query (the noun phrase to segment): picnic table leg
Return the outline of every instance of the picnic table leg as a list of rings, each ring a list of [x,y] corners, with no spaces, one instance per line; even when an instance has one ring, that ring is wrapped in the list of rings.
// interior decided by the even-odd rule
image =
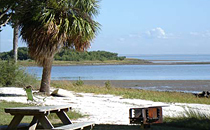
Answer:
[[[17,128],[19,124],[23,118],[25,116],[21,115],[15,115],[7,128],[7,130],[13,130],[17,129]]]
[[[35,130],[37,126],[39,123],[38,119],[34,116],[32,121],[31,122],[29,126],[29,130]]]
[[[56,113],[59,118],[60,118],[64,125],[71,124],[72,124],[71,120],[70,119],[64,111],[60,111]]]
[[[48,116],[42,115],[38,116],[36,116],[36,117],[41,124],[44,128],[45,129],[50,129],[55,128],[53,126],[47,117]]]

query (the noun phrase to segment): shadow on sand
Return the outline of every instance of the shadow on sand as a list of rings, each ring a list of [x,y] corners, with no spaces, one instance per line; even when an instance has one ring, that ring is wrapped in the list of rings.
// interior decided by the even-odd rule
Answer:
[[[23,96],[25,95],[12,94],[10,94],[0,93],[0,97],[16,97]]]
[[[139,125],[107,125],[105,124],[101,125],[102,124],[94,126],[94,129],[92,130],[192,130],[194,129],[190,129],[182,127],[177,127],[167,126],[167,125],[165,126],[164,124],[156,125],[152,125],[150,128],[146,129],[141,128],[141,126]]]

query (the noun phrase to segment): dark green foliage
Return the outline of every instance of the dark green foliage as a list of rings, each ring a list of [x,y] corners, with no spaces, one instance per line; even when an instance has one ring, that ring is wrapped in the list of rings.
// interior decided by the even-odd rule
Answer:
[[[117,53],[113,53],[104,51],[98,51],[84,52],[80,52],[68,49],[69,50],[63,50],[59,53],[54,56],[55,60],[66,61],[76,61],[89,60],[93,61],[98,60],[102,61],[109,60],[123,60],[127,57],[118,57],[118,54]]]
[[[78,61],[89,60],[93,61],[98,60],[102,61],[111,60],[123,60],[127,57],[125,57],[124,56],[120,57],[119,58],[117,53],[113,53],[104,51],[98,51],[84,52],[80,52],[70,49],[64,49],[55,55],[54,59],[60,61]],[[27,60],[31,58],[28,55],[28,48],[26,47],[20,47],[18,50],[18,60]],[[0,53],[0,59],[5,60],[7,60],[13,57],[13,51],[11,50],[10,52],[6,52]]]
[[[27,60],[31,58],[28,56],[28,48],[26,47],[21,47],[19,48],[18,49],[18,60]],[[3,60],[8,60],[12,58],[13,58],[13,50],[12,50],[8,52],[4,52],[0,53],[0,59]]]
[[[4,52],[0,53],[0,59],[2,60],[6,60],[11,59],[13,55],[13,51],[9,51],[11,52]]]
[[[13,11],[12,13],[11,9],[13,6],[15,2],[11,0],[0,0],[0,30],[1,32],[1,28],[2,26],[6,26],[6,24],[10,21]]]
[[[36,76],[30,75],[27,73],[26,73],[24,69],[19,66],[13,63],[15,62],[11,61],[0,61],[0,86],[4,86],[4,87],[8,86],[12,86],[23,87],[27,85],[31,85],[35,86],[36,85],[38,81],[35,77]]]
[[[26,60],[30,59],[29,55],[28,54],[28,48],[24,47],[22,47],[18,49],[18,59],[21,60]]]

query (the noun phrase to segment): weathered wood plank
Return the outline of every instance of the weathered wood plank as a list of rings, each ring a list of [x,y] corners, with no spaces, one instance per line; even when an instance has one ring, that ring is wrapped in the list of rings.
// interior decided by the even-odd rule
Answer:
[[[60,119],[64,125],[71,124],[73,123],[71,121],[65,112],[63,111],[58,112],[56,113],[57,115]]]
[[[15,115],[9,125],[7,129],[8,130],[13,130],[17,129],[17,128],[19,124],[23,118],[25,116],[21,115]]]
[[[45,128],[43,129],[50,129],[54,128],[50,121],[49,120],[46,116],[36,116],[36,118],[40,121],[41,125]]]
[[[35,130],[37,126],[39,123],[38,119],[34,116],[29,126],[29,130]]]
[[[7,113],[16,114],[14,113],[28,115],[32,114],[47,113],[45,112],[55,111],[59,111],[64,109],[65,110],[71,109],[71,106],[69,105],[63,105],[59,106],[43,106],[27,107],[23,107],[9,108],[5,108],[5,112]]]
[[[82,129],[86,127],[89,127],[89,125],[92,129],[92,125],[93,127],[95,123],[93,122],[82,122],[78,123],[66,125],[59,127],[54,128],[53,130],[71,130]]]
[[[71,98],[76,97],[72,94],[73,93],[63,89],[57,89],[55,90],[50,94],[53,96],[63,97],[67,97]]]

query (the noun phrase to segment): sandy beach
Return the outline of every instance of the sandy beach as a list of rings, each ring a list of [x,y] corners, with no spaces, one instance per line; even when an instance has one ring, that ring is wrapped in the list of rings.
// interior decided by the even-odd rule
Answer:
[[[50,96],[48,97],[43,101],[41,96],[37,95],[36,102],[32,102],[40,105],[60,105],[71,104],[73,109],[73,110],[78,111],[84,115],[89,115],[82,118],[74,121],[74,122],[85,121],[93,121],[97,123],[95,124],[125,124],[125,125],[129,124],[129,109],[131,108],[135,108],[151,106],[158,106],[163,105],[167,107],[163,107],[163,115],[164,117],[168,116],[173,117],[177,116],[182,115],[184,114],[186,110],[192,110],[196,112],[208,114],[210,114],[210,105],[200,104],[173,103],[153,102],[153,101],[137,99],[125,99],[120,96],[106,95],[97,95],[90,93],[76,93],[71,91],[63,90],[61,90],[70,96],[64,97],[56,97]],[[23,88],[9,87],[3,87],[1,88],[0,89],[0,102],[3,101],[11,102],[32,103],[27,101],[26,93],[25,92]]]
[[[135,88],[142,89],[151,90],[158,91],[156,90],[165,91],[172,91],[191,92],[195,92],[210,91],[210,80],[109,80],[112,86],[116,87]],[[83,80],[85,84],[89,85],[104,86],[104,85],[107,80]],[[74,81],[70,80],[72,81],[70,82],[76,82]]]

